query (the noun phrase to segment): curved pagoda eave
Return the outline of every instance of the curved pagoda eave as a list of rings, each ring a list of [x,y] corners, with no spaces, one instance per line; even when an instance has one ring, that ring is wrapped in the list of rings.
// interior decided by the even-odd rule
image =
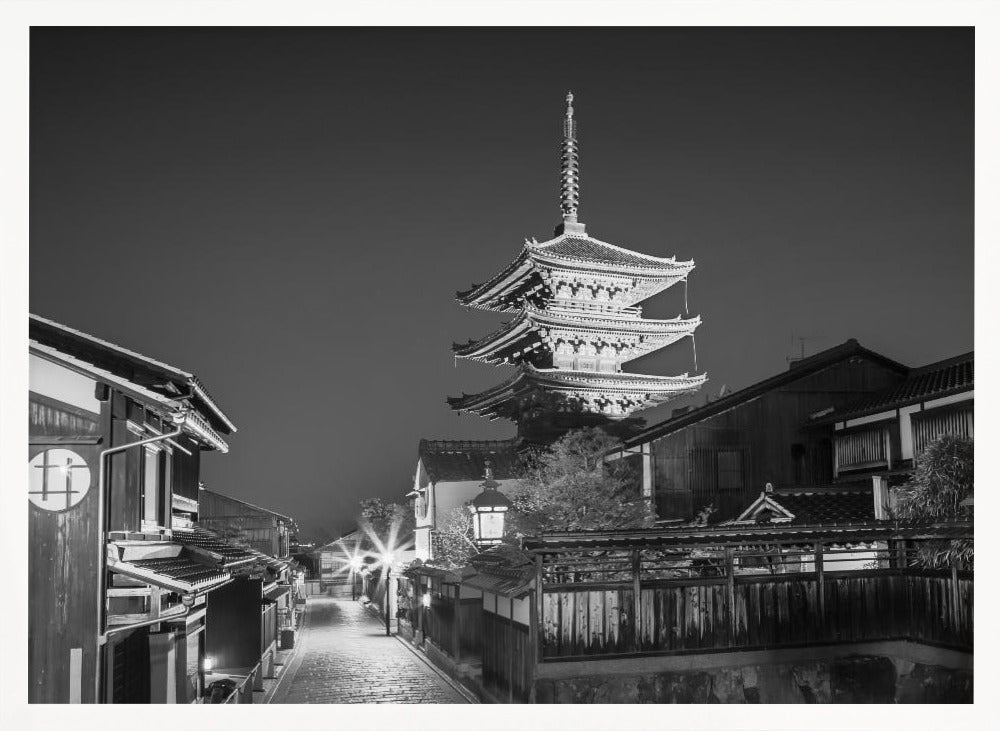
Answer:
[[[709,379],[706,373],[696,376],[654,376],[626,373],[599,373],[558,369],[537,369],[524,364],[517,374],[503,383],[480,393],[447,398],[449,405],[456,411],[473,413],[491,418],[510,418],[517,408],[517,401],[533,392],[561,395],[571,402],[583,398],[591,402],[615,402],[627,404],[615,417],[624,417],[639,410],[667,402],[675,398],[695,392]],[[595,409],[583,409],[595,413],[603,413]]]
[[[586,236],[564,234],[544,243],[527,242],[514,261],[489,280],[456,295],[457,301],[464,306],[499,312],[512,312],[517,310],[521,302],[536,292],[547,288],[551,280],[564,276],[579,276],[605,280],[621,280],[623,287],[632,294],[623,297],[619,304],[628,306],[653,296],[687,277],[695,267],[694,260],[677,262],[675,257],[664,258],[639,253]]]
[[[553,333],[565,333],[575,340],[621,344],[617,360],[622,364],[656,351],[693,334],[701,322],[700,317],[654,320],[635,317],[617,317],[611,312],[602,315],[586,312],[545,311],[528,306],[516,317],[493,332],[478,340],[452,346],[456,357],[492,364],[515,363],[534,358],[539,351],[553,353]]]

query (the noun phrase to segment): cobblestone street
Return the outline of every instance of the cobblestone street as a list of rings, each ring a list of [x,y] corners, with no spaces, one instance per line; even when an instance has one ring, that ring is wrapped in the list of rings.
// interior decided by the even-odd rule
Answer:
[[[367,612],[360,603],[345,599],[318,596],[308,599],[306,627],[299,636],[300,649],[275,693],[272,703],[464,703],[469,702],[423,661],[396,639],[385,635],[384,626]]]

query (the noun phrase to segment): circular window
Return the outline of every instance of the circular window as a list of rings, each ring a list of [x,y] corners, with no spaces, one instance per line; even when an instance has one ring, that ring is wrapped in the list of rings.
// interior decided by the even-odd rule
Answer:
[[[91,485],[91,470],[82,456],[71,450],[60,448],[52,448],[35,455],[29,462],[29,487],[28,496],[31,503],[44,510],[59,511],[75,506],[84,498]]]

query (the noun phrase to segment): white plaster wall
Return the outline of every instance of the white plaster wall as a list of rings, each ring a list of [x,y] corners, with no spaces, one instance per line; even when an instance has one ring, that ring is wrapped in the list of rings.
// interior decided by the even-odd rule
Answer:
[[[96,414],[100,414],[100,403],[95,396],[96,381],[34,354],[29,355],[29,390],[36,393]]]
[[[530,626],[530,595],[525,595],[523,598],[512,600],[512,604],[511,611],[513,620],[516,622],[526,626]]]

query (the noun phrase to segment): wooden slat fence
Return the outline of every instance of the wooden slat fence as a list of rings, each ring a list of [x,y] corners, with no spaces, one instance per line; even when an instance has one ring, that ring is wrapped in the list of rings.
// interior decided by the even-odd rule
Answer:
[[[433,595],[431,601],[431,605],[423,614],[423,627],[425,639],[432,641],[440,648],[450,655],[454,656],[455,652],[453,636],[453,626],[456,619],[455,615],[454,600],[445,596]]]
[[[481,652],[483,628],[483,613],[481,597],[472,599],[463,599],[459,601],[457,614],[460,660],[466,658],[478,658]]]
[[[482,642],[481,646],[482,664],[482,678],[484,686],[501,701],[520,702],[528,701],[534,658],[530,650],[529,627],[490,612],[482,611]]]
[[[901,569],[827,572],[820,583],[815,572],[733,577],[731,603],[727,578],[660,580],[641,584],[638,610],[633,605],[633,584],[571,585],[545,586],[541,618],[542,658],[559,658],[651,652],[662,653],[707,650],[742,649],[894,639],[911,639],[963,649],[972,649],[973,580],[971,575]]]

